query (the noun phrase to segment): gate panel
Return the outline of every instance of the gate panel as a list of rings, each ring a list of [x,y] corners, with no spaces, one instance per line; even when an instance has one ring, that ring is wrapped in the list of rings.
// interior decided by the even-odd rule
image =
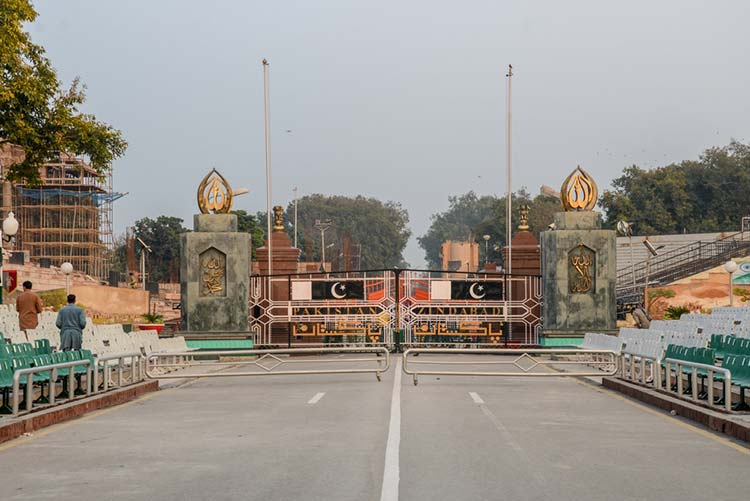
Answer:
[[[390,271],[362,271],[362,272],[316,273],[276,276],[251,276],[249,330],[253,333],[256,344],[261,346],[278,345],[294,346],[359,344],[357,345],[392,344],[395,323],[394,274]]]
[[[366,345],[397,345],[402,342],[409,346],[485,346],[536,345],[541,322],[541,277],[537,276],[394,269],[347,272],[317,273],[251,277],[249,327],[257,346]]]
[[[538,345],[538,333],[541,323],[541,278],[536,276],[510,275],[407,270],[402,273],[404,293],[400,300],[400,326],[405,332],[405,343],[413,346],[464,345],[468,344],[493,346],[515,344]]]

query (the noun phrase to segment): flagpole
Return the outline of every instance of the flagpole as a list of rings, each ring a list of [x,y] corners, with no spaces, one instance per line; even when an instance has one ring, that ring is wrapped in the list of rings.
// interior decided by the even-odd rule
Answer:
[[[506,326],[506,336],[505,340],[506,346],[512,337],[512,325],[510,322],[510,307],[512,300],[512,283],[509,276],[512,272],[512,246],[511,242],[512,236],[512,79],[513,73],[511,64],[508,65],[507,82],[507,120],[506,129],[507,133],[506,144],[507,181],[506,198],[506,208],[507,206],[506,221],[507,261],[505,264],[506,291],[505,322]]]
[[[507,181],[506,204],[507,209],[506,220],[507,261],[506,266],[506,274],[512,274],[512,247],[511,243],[512,233],[512,75],[513,77],[512,65],[508,64],[507,83],[507,123],[506,127],[507,131],[506,146]]]
[[[267,219],[267,261],[268,275],[272,275],[272,249],[271,216],[271,187],[270,164],[270,144],[269,91],[268,70],[269,64],[265,57],[262,61],[264,88],[264,103],[265,125],[265,152],[266,174]]]

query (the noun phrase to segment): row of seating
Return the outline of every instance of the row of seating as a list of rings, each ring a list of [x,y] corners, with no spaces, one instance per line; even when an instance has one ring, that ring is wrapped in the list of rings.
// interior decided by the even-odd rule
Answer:
[[[579,347],[584,349],[597,350],[610,350],[619,355],[623,346],[623,340],[617,337],[599,333],[585,333],[583,342]]]
[[[0,392],[2,392],[2,406],[0,406],[0,413],[9,413],[13,412],[10,402],[15,373],[20,370],[35,367],[50,366],[80,361],[88,361],[92,371],[96,369],[93,355],[87,350],[59,352],[51,353],[48,347],[41,345],[33,347],[28,342],[15,345],[3,343],[0,347]],[[81,379],[89,370],[86,363],[70,367],[61,367],[56,370],[56,378],[52,380],[52,370],[31,374],[31,384],[40,387],[40,396],[34,402],[38,404],[45,404],[50,402],[50,394],[59,381],[63,384],[62,392],[55,398],[64,399],[69,398],[67,383],[73,369],[72,374],[78,382],[78,387],[73,394],[79,395],[87,393],[83,388]],[[19,378],[22,393],[27,391],[28,375],[22,374]],[[93,379],[86,381],[86,385],[92,385]],[[48,395],[43,394],[46,386]]]
[[[750,410],[750,406],[745,402],[745,390],[750,387],[750,356],[743,355],[726,354],[721,367],[728,370],[731,375],[731,385],[739,387],[740,391],[739,401],[731,408],[736,411]],[[680,346],[669,345],[664,356],[664,360],[670,359],[716,367],[717,354],[715,350],[710,348],[692,348]],[[695,372],[701,383],[701,389],[698,395],[699,400],[706,400],[708,393],[705,389],[705,381],[708,377],[708,369],[696,368]],[[688,386],[684,393],[692,393],[692,384],[697,383],[692,380],[693,368],[689,366],[682,366],[681,374],[687,376]],[[726,383],[723,373],[714,371],[713,380]],[[714,404],[725,403],[724,398],[720,396]],[[675,390],[677,386],[676,384],[670,389]],[[676,371],[676,367],[671,369]]]

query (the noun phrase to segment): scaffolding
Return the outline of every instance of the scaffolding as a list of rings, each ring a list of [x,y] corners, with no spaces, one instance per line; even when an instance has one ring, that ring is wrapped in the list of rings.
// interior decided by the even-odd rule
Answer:
[[[100,280],[106,280],[111,269],[114,249],[112,203],[123,195],[112,191],[112,172],[100,177],[83,159],[61,154],[56,158],[40,167],[41,184],[32,186],[21,183],[12,184],[12,207],[20,224],[15,249],[28,252],[30,259],[40,263],[58,266],[67,261],[71,263],[76,271],[80,271]]]

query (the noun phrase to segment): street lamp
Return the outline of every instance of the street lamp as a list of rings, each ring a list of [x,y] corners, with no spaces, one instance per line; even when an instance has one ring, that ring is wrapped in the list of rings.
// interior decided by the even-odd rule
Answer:
[[[659,256],[659,252],[657,252],[665,246],[663,245],[656,247],[646,238],[642,242],[647,249],[646,272],[644,288],[643,299],[643,303],[647,313],[649,312],[648,301],[648,291],[650,279],[651,263],[651,259],[654,257]]]
[[[60,270],[65,274],[66,278],[66,295],[70,295],[70,275],[74,269],[71,263],[66,261],[60,265]]]
[[[729,305],[733,307],[733,300],[732,279],[733,273],[737,271],[738,267],[737,263],[732,260],[728,260],[724,265],[724,270],[728,273],[729,295]]]
[[[633,292],[635,292],[636,285],[635,272],[635,266],[633,254],[632,238],[633,234],[633,223],[629,223],[623,220],[618,222],[616,226],[618,233],[623,236],[627,236],[629,241],[629,250],[630,254],[631,268],[632,282]]]
[[[315,220],[314,227],[320,231],[321,235],[321,268],[325,267],[324,266],[325,260],[325,239],[324,235],[326,230],[330,228],[333,223],[329,218],[325,220]]]
[[[12,242],[13,238],[17,233],[19,228],[19,224],[13,212],[9,212],[2,224],[2,231],[0,234],[0,304],[2,304],[2,289],[4,286],[2,278],[3,274],[2,268],[3,254],[2,244],[6,242]]]

